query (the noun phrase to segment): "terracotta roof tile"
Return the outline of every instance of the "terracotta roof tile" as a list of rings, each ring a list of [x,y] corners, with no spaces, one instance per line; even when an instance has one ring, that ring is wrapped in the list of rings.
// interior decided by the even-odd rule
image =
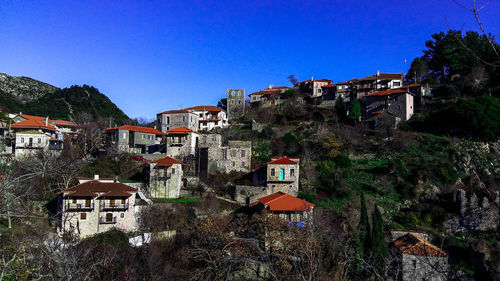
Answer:
[[[249,205],[252,206],[261,203],[268,207],[272,211],[309,211],[315,204],[306,201],[282,192],[276,192],[276,193],[263,197],[259,199],[255,202]]]
[[[51,130],[55,132],[56,128],[50,125],[46,125],[45,120],[44,118],[38,119],[40,118],[37,118],[33,119],[29,119],[12,124],[11,127],[16,128],[33,128]]]
[[[107,131],[112,131],[120,129],[123,130],[127,130],[137,132],[147,133],[152,134],[158,135],[162,135],[164,134],[160,131],[154,128],[137,126],[128,125],[124,125],[122,126],[121,126],[113,128],[108,128]]]
[[[191,112],[185,109],[180,109],[178,110],[169,110],[159,113],[160,114],[172,114],[187,113],[191,113]]]
[[[151,163],[155,163],[159,166],[166,167],[170,167],[174,164],[177,164],[188,165],[171,157],[167,156],[167,157],[162,158],[151,161]]]
[[[420,237],[411,233],[402,236],[398,238],[391,243],[393,245],[402,253],[411,255],[426,256],[447,257],[448,255],[441,249],[437,247],[426,241]]]
[[[200,134],[199,132],[195,131],[192,130],[186,127],[179,127],[167,131],[167,135],[170,134],[184,134],[193,133]]]
[[[187,110],[204,111],[218,112],[222,111],[222,109],[215,106],[210,106],[210,105],[208,106],[197,106],[186,108],[184,109]]]
[[[72,127],[76,127],[79,125],[73,122],[60,119],[56,119],[58,120],[52,120],[51,122],[57,126],[63,126]]]
[[[397,89],[394,89],[382,91],[375,92],[370,94],[366,95],[366,97],[377,96],[386,96],[394,94],[402,93],[406,93],[407,91],[400,88],[395,88]]]
[[[134,193],[138,191],[138,189],[129,186],[121,183],[110,183],[102,182],[98,180],[94,180],[77,185],[59,192],[59,194],[62,193],[66,196],[74,197],[75,196],[90,196],[94,197],[99,195],[102,196],[129,197]]]
[[[299,164],[290,158],[284,157],[281,158],[275,159],[271,159],[273,160],[267,163],[270,164],[292,164],[294,165]]]

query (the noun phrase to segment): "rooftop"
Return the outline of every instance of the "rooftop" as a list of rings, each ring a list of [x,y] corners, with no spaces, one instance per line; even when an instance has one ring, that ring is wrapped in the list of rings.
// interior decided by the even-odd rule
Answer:
[[[200,134],[199,132],[192,130],[186,127],[179,127],[167,131],[167,134],[186,134],[193,133]]]
[[[370,94],[366,95],[366,97],[377,96],[388,96],[393,94],[406,93],[407,91],[403,89],[399,88],[395,88],[397,89],[392,89],[388,90],[375,92]]]
[[[92,181],[86,182],[61,191],[65,196],[76,197],[76,196],[89,197],[97,197],[95,196],[104,197],[108,196],[115,197],[128,197],[139,190],[137,189],[121,183],[102,182],[98,180],[94,180]]]
[[[186,110],[203,111],[219,112],[223,110],[222,109],[215,106],[207,105],[209,106],[196,106],[183,109]]]
[[[276,193],[263,197],[259,199],[255,202],[249,205],[252,206],[261,203],[269,208],[270,211],[309,211],[315,204],[306,201],[290,195],[282,192],[276,192]]]
[[[155,163],[159,166],[164,167],[171,167],[173,164],[177,164],[188,165],[171,157],[167,156],[167,157],[162,158],[151,161],[151,163]]]
[[[270,159],[273,160],[267,163],[268,164],[289,164],[294,165],[299,164],[292,158],[283,157],[281,158],[274,158]]]
[[[402,253],[412,255],[424,256],[447,257],[448,255],[441,249],[424,240],[424,239],[418,236],[411,233],[402,236],[393,241],[392,244]]]
[[[43,129],[55,131],[57,129],[56,128],[50,125],[46,124],[46,120],[44,117],[32,116],[28,116],[32,119],[27,119],[23,121],[18,122],[11,125],[11,127],[16,128],[26,128],[39,129]],[[24,115],[23,118],[26,118],[27,115]]]
[[[139,132],[153,134],[158,135],[162,135],[164,134],[160,131],[154,128],[137,126],[128,125],[124,125],[122,126],[121,126],[113,128],[108,128],[107,131],[122,130],[127,130],[135,132]]]

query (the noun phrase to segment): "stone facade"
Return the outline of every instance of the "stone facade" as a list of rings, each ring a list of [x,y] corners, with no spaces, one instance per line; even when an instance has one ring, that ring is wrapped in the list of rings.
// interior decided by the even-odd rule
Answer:
[[[285,158],[272,158],[272,161],[268,162],[267,167],[267,186],[270,190],[270,193],[274,193],[280,191],[294,196],[298,196],[299,180],[299,158]]]
[[[233,171],[238,172],[250,172],[251,166],[251,141],[229,141],[227,146],[222,146],[222,135],[214,134],[201,135],[199,144],[200,150],[200,175],[203,176],[217,172],[225,173],[229,173]]]
[[[158,130],[153,128],[126,125],[109,129],[106,132],[108,137],[107,142],[108,146],[113,152],[118,153],[125,152],[135,154],[146,154],[152,146],[158,146],[161,144],[163,133]]]
[[[387,90],[402,87],[404,79],[404,74],[400,73],[380,73],[378,70],[375,75],[373,75],[358,79],[353,79],[349,81],[351,84],[351,89],[353,98],[359,99],[369,94],[379,91]]]
[[[281,86],[273,87],[271,84],[268,89],[266,89],[252,93],[249,95],[251,107],[273,107],[281,104],[287,99],[283,95],[286,90],[291,89],[285,86]]]
[[[185,127],[181,127],[167,131],[166,135],[167,143],[167,155],[174,158],[178,159],[182,159],[189,156],[195,156],[197,150],[200,133],[197,132]]]
[[[199,115],[189,110],[182,109],[180,110],[171,110],[160,113],[157,114],[157,120],[161,132],[165,133],[170,130],[175,128],[184,127],[188,128],[195,131],[199,130]]]
[[[136,189],[120,183],[112,183],[101,181],[97,179],[80,184],[67,189],[61,192],[60,209],[62,213],[62,219],[59,231],[60,235],[71,233],[81,238],[89,236],[115,228],[128,232],[137,230],[137,222],[136,217],[142,203],[145,203],[138,194]]]
[[[310,97],[317,98],[322,96],[323,94],[323,87],[332,83],[332,80],[326,79],[316,79],[316,80],[312,77],[310,78],[312,79],[299,82],[298,85],[299,91],[309,93]]]
[[[151,162],[150,165],[150,194],[149,194],[151,198],[179,198],[181,189],[183,184],[183,172],[182,167],[183,163],[174,159],[169,157],[165,157]]]
[[[227,92],[227,110],[228,120],[234,120],[243,117],[245,113],[245,90],[243,89],[228,89]]]
[[[378,114],[385,112],[404,121],[409,120],[413,116],[414,110],[414,96],[403,89],[393,89],[395,90],[390,90],[378,92],[373,93],[366,96],[366,118],[368,119]]]

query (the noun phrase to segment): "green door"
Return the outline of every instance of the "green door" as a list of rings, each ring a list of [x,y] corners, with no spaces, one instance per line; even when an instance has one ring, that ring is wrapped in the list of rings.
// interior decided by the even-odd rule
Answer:
[[[285,176],[284,171],[284,169],[280,169],[280,180],[284,180]]]

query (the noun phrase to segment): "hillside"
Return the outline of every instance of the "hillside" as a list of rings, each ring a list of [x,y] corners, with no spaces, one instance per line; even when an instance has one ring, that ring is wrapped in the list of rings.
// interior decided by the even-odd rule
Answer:
[[[123,123],[130,118],[120,109],[105,95],[101,93],[94,87],[86,85],[80,86],[75,85],[68,88],[60,89],[49,84],[25,77],[14,77],[0,72],[0,107],[10,112],[22,112],[28,114],[43,116],[49,116],[55,119],[78,119],[79,115],[84,112],[89,114],[95,119],[112,117],[117,124]]]

